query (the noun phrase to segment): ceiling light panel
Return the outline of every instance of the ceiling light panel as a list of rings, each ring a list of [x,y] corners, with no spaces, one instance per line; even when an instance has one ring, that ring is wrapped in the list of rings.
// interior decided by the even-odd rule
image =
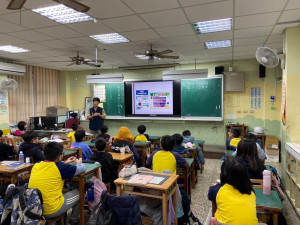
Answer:
[[[108,44],[125,43],[130,42],[130,40],[129,40],[123,36],[117,33],[109,33],[111,34],[107,34],[91,35],[90,37],[104,44]]]
[[[222,40],[222,41],[206,42],[205,43],[205,48],[207,49],[222,48],[227,47],[231,47],[232,44],[231,40]]]
[[[60,5],[57,5],[46,7],[31,10],[38,13],[40,13],[39,14],[57,22],[63,24],[74,23],[88,21],[94,20],[95,19],[91,17],[84,13],[79,12],[62,4],[58,4]]]
[[[223,31],[230,30],[232,29],[232,18],[227,18],[223,19],[214,20],[199,22],[192,24],[192,25],[194,29],[197,34],[203,34],[207,33]]]
[[[30,50],[14,46],[10,45],[6,45],[4,46],[0,46],[0,51],[3,51],[13,53],[20,53],[29,52]]]

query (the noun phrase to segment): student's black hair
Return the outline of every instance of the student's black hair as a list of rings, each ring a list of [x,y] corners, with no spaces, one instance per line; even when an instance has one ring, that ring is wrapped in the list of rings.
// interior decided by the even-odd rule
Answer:
[[[59,156],[63,154],[63,145],[60,143],[55,142],[51,142],[47,144],[46,144],[44,148],[43,149],[44,154],[45,158],[45,160],[51,161],[55,161],[57,158]]]
[[[3,131],[1,129],[0,131],[0,137],[4,136],[3,135]]]
[[[230,132],[232,133],[235,138],[239,138],[241,134],[241,132],[237,127],[233,127]]]
[[[175,144],[178,146],[180,146],[182,144],[183,140],[183,139],[182,135],[178,134],[173,134],[175,135],[172,135],[175,140]]]
[[[191,136],[191,134],[190,130],[185,130],[182,132],[182,136]]]
[[[175,145],[175,141],[174,137],[167,135],[166,135],[162,137],[161,140],[161,146],[163,149],[164,150],[168,151],[172,151]]]
[[[146,130],[146,126],[144,125],[139,125],[137,129],[138,133],[140,134],[144,134]]]
[[[93,103],[94,101],[98,101],[100,104],[100,99],[98,97],[94,97],[93,99]]]
[[[18,122],[18,126],[17,124],[19,130],[22,131],[26,130],[25,129],[25,125],[28,124],[24,121],[22,121]]]
[[[255,134],[251,133],[248,133],[245,138],[248,139],[250,139],[254,141],[255,142],[257,142],[257,138]]]
[[[230,184],[242,194],[246,194],[250,195],[252,190],[252,184],[248,175],[248,173],[246,167],[240,162],[236,159],[232,157],[227,157],[225,161],[223,163],[221,169],[220,179],[221,183],[228,184]]]
[[[96,147],[98,151],[104,151],[106,147],[106,140],[103,138],[98,138],[95,144]]]
[[[71,125],[72,130],[75,131],[78,129],[78,124],[75,124],[75,123]]]
[[[102,134],[103,134],[107,133],[108,129],[109,128],[105,125],[103,125],[100,130]]]
[[[25,141],[23,142],[31,143],[31,141],[37,138],[38,138],[38,134],[35,132],[33,131],[29,131],[25,133],[22,135],[23,140]]]
[[[258,157],[257,146],[255,142],[251,139],[244,138],[238,143],[237,150],[236,159],[240,161],[241,161],[246,158],[249,162],[250,168],[253,172],[254,174],[258,175],[262,172],[262,168],[263,166],[261,162]]]
[[[85,136],[85,131],[81,130],[77,130],[79,131],[76,131],[74,136],[75,136],[76,143],[77,142],[82,142],[82,141]]]

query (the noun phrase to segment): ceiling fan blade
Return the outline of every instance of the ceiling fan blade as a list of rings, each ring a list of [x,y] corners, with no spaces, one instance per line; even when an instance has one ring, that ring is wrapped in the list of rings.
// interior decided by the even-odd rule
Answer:
[[[71,66],[77,63],[75,62],[72,63],[65,66]]]
[[[54,1],[62,4],[79,12],[88,12],[90,9],[90,7],[79,2],[74,0],[52,0]]]
[[[157,54],[160,55],[171,53],[174,51],[170,50],[165,50],[160,52]]]
[[[12,10],[20,10],[23,6],[25,4],[26,0],[11,0],[8,5],[7,8],[7,9]]]
[[[174,59],[178,59],[179,57],[180,56],[175,56],[161,55],[156,56],[159,58],[163,58]]]
[[[69,60],[67,61],[48,61],[51,62],[72,62]]]

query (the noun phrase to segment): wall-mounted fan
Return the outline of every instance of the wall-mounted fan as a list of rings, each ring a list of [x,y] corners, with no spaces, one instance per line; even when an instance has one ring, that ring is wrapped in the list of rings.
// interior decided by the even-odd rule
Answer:
[[[58,3],[62,4],[79,12],[85,12],[89,11],[90,7],[79,2],[74,0],[52,0]],[[11,0],[8,5],[7,8],[7,9],[12,10],[20,10],[24,5],[26,1],[27,0]]]
[[[273,49],[265,46],[261,47],[259,47],[256,52],[256,58],[259,63],[266,67],[271,67],[269,68],[276,67],[279,63],[281,60],[281,68],[284,69],[285,67],[285,59],[283,54],[277,54],[276,50]]]
[[[148,57],[148,61],[149,63],[153,63],[155,58],[159,58],[164,59],[162,58],[173,59],[178,59],[179,57],[180,56],[175,56],[165,55],[171,53],[174,51],[170,50],[165,50],[160,52],[156,50],[154,50],[152,49],[152,45],[151,43],[150,50],[148,50],[143,53],[135,53],[133,54],[140,55]]]
[[[97,60],[84,59],[86,58],[79,56],[79,52],[77,52],[77,55],[73,57],[68,57],[72,60],[66,61],[49,61],[52,62],[72,62],[66,66],[71,66],[76,64],[77,65],[81,65],[83,64],[95,67],[100,67],[100,63],[104,63],[103,62],[102,60],[95,59]]]
[[[9,78],[6,79],[1,82],[1,90],[6,91],[11,91],[15,90],[18,86],[18,84],[16,80]]]

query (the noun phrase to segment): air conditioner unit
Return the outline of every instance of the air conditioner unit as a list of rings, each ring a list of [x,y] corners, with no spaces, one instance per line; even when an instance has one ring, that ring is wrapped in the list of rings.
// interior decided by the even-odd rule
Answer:
[[[86,77],[87,79],[87,83],[119,83],[123,82],[124,78],[123,74],[106,74],[104,75],[87,75]]]
[[[26,69],[27,68],[23,65],[15,64],[0,62],[0,74],[13,75],[25,75]]]

